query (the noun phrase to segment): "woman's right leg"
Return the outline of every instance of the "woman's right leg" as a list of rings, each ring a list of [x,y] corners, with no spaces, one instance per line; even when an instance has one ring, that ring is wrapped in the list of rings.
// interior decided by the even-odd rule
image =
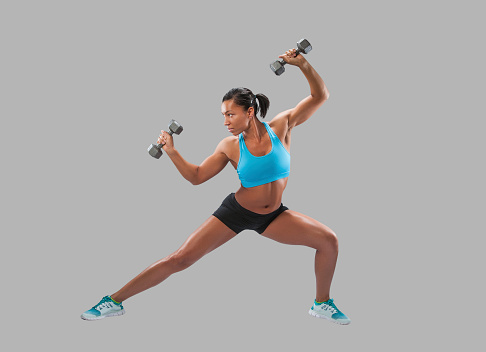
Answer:
[[[170,255],[154,263],[129,282],[121,289],[111,296],[114,301],[121,302],[141,292],[159,284],[174,273],[186,269],[206,254],[220,246],[237,235],[230,229],[212,214],[196,231],[192,233],[179,249]]]

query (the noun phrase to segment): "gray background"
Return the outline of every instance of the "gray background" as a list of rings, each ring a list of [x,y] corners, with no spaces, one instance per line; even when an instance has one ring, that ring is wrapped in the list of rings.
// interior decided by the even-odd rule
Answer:
[[[480,325],[484,314],[483,226],[478,217],[484,214],[484,100],[485,90],[484,17],[480,2],[424,1],[333,1],[261,2],[187,1],[169,5],[156,1],[3,1],[0,6],[1,64],[1,251],[3,343],[18,351],[43,345],[54,351],[111,350],[238,351],[353,350],[364,347],[379,351],[442,348],[460,349],[465,343],[482,344]],[[173,252],[219,205],[225,196],[239,187],[238,177],[230,164],[212,180],[196,187],[184,180],[166,155],[155,161],[146,150],[173,117],[184,126],[184,132],[175,138],[175,146],[190,163],[201,163],[227,134],[220,111],[221,97],[232,87],[244,86],[268,96],[271,102],[268,120],[283,110],[291,108],[310,93],[307,82],[298,68],[289,66],[283,76],[276,77],[267,65],[304,37],[314,46],[307,58],[326,83],[332,96],[312,118],[293,132],[291,175],[282,201],[290,208],[313,217],[333,229],[340,238],[340,254],[331,292],[338,306],[353,320],[349,327],[338,326],[307,315],[315,295],[314,249],[282,245],[247,230],[186,270],[125,302],[127,316],[95,322],[83,322],[78,316],[105,295],[114,292],[151,263]]]

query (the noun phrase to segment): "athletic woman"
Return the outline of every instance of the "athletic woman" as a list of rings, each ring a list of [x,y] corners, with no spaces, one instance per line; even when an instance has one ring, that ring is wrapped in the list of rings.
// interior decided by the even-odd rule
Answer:
[[[263,119],[269,107],[269,99],[263,94],[254,94],[247,88],[232,88],[223,98],[221,108],[225,126],[232,135],[222,140],[211,155],[198,166],[187,162],[174,147],[172,136],[162,130],[157,143],[163,145],[164,150],[184,178],[195,185],[201,184],[218,174],[229,162],[235,168],[241,182],[241,188],[226,197],[219,208],[173,253],[151,265],[114,294],[104,297],[96,306],[80,315],[84,320],[97,320],[105,317],[123,315],[125,311],[122,304],[127,299],[162,282],[174,273],[185,269],[244,230],[251,229],[266,237],[285,244],[309,246],[315,249],[316,298],[308,314],[340,324],[349,324],[350,320],[336,306],[330,296],[330,288],[338,255],[338,241],[336,235],[330,228],[308,216],[289,209],[281,203],[283,191],[286,187],[290,169],[290,149],[292,129],[308,120],[329,97],[329,93],[322,79],[304,57],[292,49],[280,56],[287,64],[299,67],[309,82],[311,94],[291,109],[279,113],[268,124],[256,118],[258,111]]]

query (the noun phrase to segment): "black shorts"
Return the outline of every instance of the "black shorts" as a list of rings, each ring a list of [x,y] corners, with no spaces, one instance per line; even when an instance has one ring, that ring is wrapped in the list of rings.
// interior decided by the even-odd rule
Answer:
[[[237,233],[247,229],[254,230],[260,234],[264,232],[265,230],[274,219],[288,208],[281,203],[280,207],[276,210],[268,214],[259,214],[251,211],[241,206],[235,199],[235,193],[230,193],[223,201],[220,207],[212,214],[232,230]]]

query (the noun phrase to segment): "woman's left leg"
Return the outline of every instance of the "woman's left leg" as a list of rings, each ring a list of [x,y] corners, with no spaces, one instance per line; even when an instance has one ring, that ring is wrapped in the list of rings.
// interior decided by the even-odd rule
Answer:
[[[315,262],[316,288],[316,301],[319,302],[330,300],[330,288],[335,268],[338,255],[338,241],[336,235],[330,228],[306,215],[290,210],[286,210],[271,222],[261,235],[281,243],[293,245],[303,245],[316,249]]]

